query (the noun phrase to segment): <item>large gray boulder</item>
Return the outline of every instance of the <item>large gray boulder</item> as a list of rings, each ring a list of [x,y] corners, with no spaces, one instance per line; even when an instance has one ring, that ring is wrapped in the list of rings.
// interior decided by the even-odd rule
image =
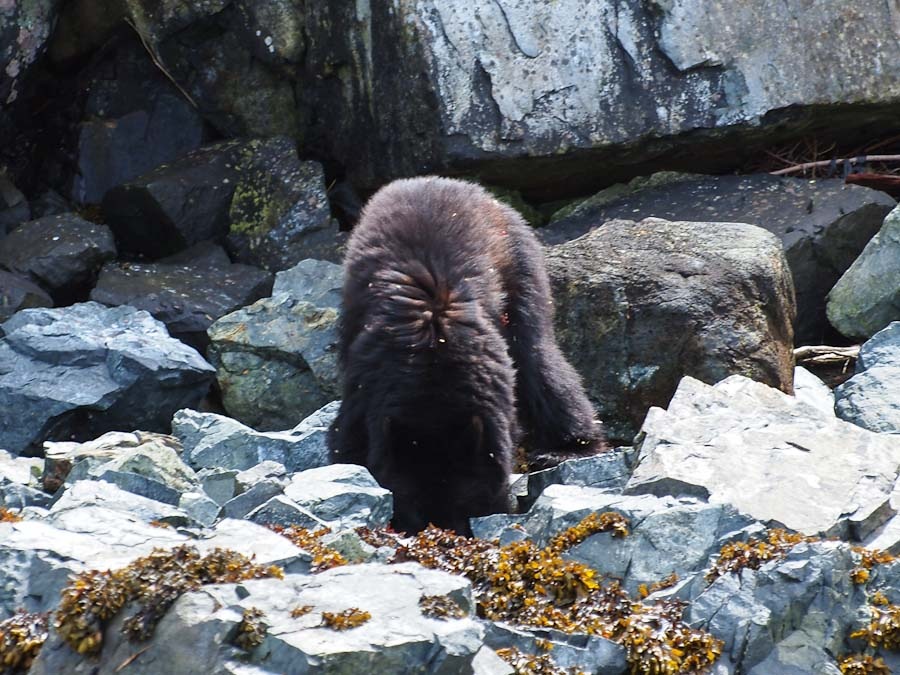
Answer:
[[[823,534],[864,540],[894,515],[898,504],[892,498],[900,467],[900,437],[866,431],[765,385],[735,375],[711,387],[691,378],[683,379],[667,410],[652,408],[643,426],[639,460],[625,491],[630,493],[695,496],[719,504],[726,504],[763,522],[772,522],[806,534]]]
[[[339,310],[337,289],[341,284],[341,267],[332,263],[303,261],[294,268],[291,276],[276,282],[278,291],[271,296],[221,318],[207,330],[211,342],[207,355],[216,369],[225,408],[231,416],[256,429],[277,430],[288,428],[339,396],[339,379],[337,359],[337,325]],[[300,277],[307,278],[307,283],[298,282]]]
[[[893,321],[900,320],[900,218],[900,208],[896,208],[885,218],[882,228],[869,242],[858,258],[842,276],[828,294],[827,314],[831,324],[847,337],[865,339],[873,335]]]
[[[768,174],[712,176],[663,173],[631,181],[628,185],[616,185],[554,215],[549,225],[537,232],[544,242],[552,244],[570,240],[613,219],[622,218],[636,220],[651,217],[682,221],[711,221],[751,223],[772,232],[782,241],[794,283],[797,301],[796,342],[810,344],[824,344],[829,324],[825,315],[825,295],[853,262],[880,227],[884,218],[896,203],[883,192],[846,184],[840,179],[811,180],[774,176]]]
[[[598,166],[633,164],[707,140],[711,146],[727,131],[730,148],[760,143],[766,127],[781,130],[793,120],[809,123],[808,114],[823,106],[894,103],[900,95],[900,85],[892,75],[900,66],[898,50],[885,50],[884,45],[896,45],[894,9],[883,3],[869,3],[848,16],[843,0],[820,1],[813,9],[803,0],[771,4],[725,4],[712,0],[630,2],[569,0],[538,4],[528,1],[408,0],[389,5],[374,5],[364,14],[335,9],[314,16],[321,21],[308,24],[312,56],[325,72],[339,54],[348,54],[343,90],[323,91],[332,114],[321,122],[330,130],[329,151],[369,184],[388,176],[410,175],[445,166],[481,162],[483,178],[529,189],[534,194],[579,190],[597,183]],[[880,113],[870,110],[821,120],[833,131],[892,119],[888,104]],[[857,45],[861,52],[879,56],[859,65],[851,59],[833,63],[830,41]],[[693,151],[681,163],[695,166],[702,156]],[[332,39],[316,41],[324,29]]]
[[[196,351],[169,336],[164,326],[145,312],[129,307],[109,308],[90,302],[59,309],[32,309],[20,311],[0,327],[0,411],[0,447],[17,454],[37,451],[44,439],[87,440],[107,431],[138,428],[166,433],[175,410],[198,403],[208,390],[214,371]]]
[[[556,304],[556,332],[562,349],[583,378],[587,391],[614,439],[630,442],[651,406],[666,406],[684,374],[712,383],[737,372],[790,392],[793,378],[793,324],[795,309],[792,281],[779,240],[761,228],[738,223],[679,222],[650,219],[639,222],[616,220],[573,241],[549,248],[545,255]]]
[[[894,321],[862,345],[856,367],[856,374],[834,390],[836,412],[839,417],[871,431],[900,434],[900,321]]]

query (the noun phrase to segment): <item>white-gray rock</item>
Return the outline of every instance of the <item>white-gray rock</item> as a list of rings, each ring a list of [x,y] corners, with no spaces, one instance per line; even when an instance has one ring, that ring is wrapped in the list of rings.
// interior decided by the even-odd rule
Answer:
[[[285,496],[317,517],[329,523],[332,529],[352,529],[358,527],[378,528],[386,526],[393,515],[393,499],[390,492],[380,487],[365,467],[348,464],[336,464],[309,470],[294,475],[284,491]]]
[[[821,379],[802,366],[795,366],[794,371],[794,396],[799,400],[827,415],[834,415],[834,393]]]
[[[757,520],[778,523],[804,533],[849,536],[861,541],[895,513],[889,500],[900,468],[900,437],[872,433],[838,419],[774,389],[737,375],[710,386],[688,377],[682,380],[667,410],[652,408],[643,426],[639,462],[625,490],[631,494],[646,493],[661,495],[695,495],[715,503],[728,504]]]

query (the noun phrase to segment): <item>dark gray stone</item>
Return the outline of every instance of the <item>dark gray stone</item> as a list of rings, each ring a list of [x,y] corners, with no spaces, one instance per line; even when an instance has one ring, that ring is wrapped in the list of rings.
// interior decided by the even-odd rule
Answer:
[[[702,176],[686,174],[658,174],[648,179],[637,179],[626,186],[615,186],[557,214],[546,228],[539,230],[539,236],[547,243],[554,244],[573,239],[613,219],[639,220],[649,217],[686,221],[740,222],[761,226],[781,239],[794,282],[798,309],[795,332],[797,342],[805,344],[825,344],[829,326],[825,313],[825,297],[833,285],[850,266],[871,238],[880,228],[884,218],[894,205],[894,200],[881,192],[847,184],[838,179],[807,180],[762,174],[746,176]]]
[[[318,162],[298,160],[294,140],[281,137],[258,143],[242,162],[230,209],[230,228],[227,240],[229,250],[236,261],[258,266],[274,272],[287,269],[307,258],[339,261],[341,256],[338,249],[339,237],[337,222],[331,218],[322,166]]]
[[[269,294],[273,281],[271,274],[257,268],[238,264],[206,266],[153,263],[114,263],[103,266],[90,299],[109,306],[129,305],[146,311],[165,324],[172,335],[200,349],[208,344],[207,329],[216,320]]]
[[[15,102],[23,90],[23,85],[27,75],[44,50],[53,30],[60,0],[34,0],[26,2],[5,1],[0,8],[0,62],[3,66],[0,76],[0,106],[5,108]]]
[[[289,269],[276,273],[272,295],[284,293],[298,300],[308,302],[318,306],[339,307],[341,302],[343,283],[343,268],[339,265],[325,260],[305,259]]]
[[[4,237],[6,233],[17,227],[22,223],[31,220],[32,210],[24,195],[5,174],[0,173],[0,240]]]
[[[45,439],[87,440],[113,429],[138,427],[150,431],[168,431],[174,411],[197,403],[206,393],[212,379],[212,369],[197,352],[168,336],[164,326],[146,313],[129,307],[107,308],[95,303],[84,303],[61,309],[32,309],[20,311],[0,327],[0,408],[6,412],[0,419],[0,446],[16,454],[36,450]]]
[[[106,221],[112,229],[122,252],[156,258],[173,254],[203,240],[223,241],[228,230],[228,214],[235,185],[238,156],[245,143],[237,141],[228,141],[201,148],[169,164],[164,164],[133,180],[109,190],[103,199],[102,206]]]
[[[85,298],[102,264],[116,257],[116,249],[109,227],[84,220],[76,215],[68,214],[46,217],[23,224],[0,241],[0,265],[12,272],[29,277],[41,285],[60,303],[66,303]]]
[[[233,518],[239,519],[244,518],[252,511],[273,497],[282,493],[285,486],[285,481],[276,479],[267,479],[258,482],[244,492],[239,494],[225,503],[222,507],[222,517]]]
[[[621,492],[629,478],[637,457],[636,449],[630,447],[623,447],[590,457],[566,460],[555,467],[528,474],[527,487],[527,499],[524,505],[527,509],[541,494],[547,486],[554,484],[573,485],[591,487],[608,490],[612,492]]]
[[[613,440],[630,444],[650,406],[665,406],[685,374],[712,383],[738,372],[788,392],[792,391],[794,297],[791,276],[778,238],[759,227],[738,223],[678,222],[650,219],[638,222],[618,220],[547,251],[546,261],[554,293],[556,335],[563,351],[584,380],[585,386]]]
[[[24,277],[10,273],[0,269],[0,321],[4,321],[21,309],[53,306],[53,300],[44,290]]]

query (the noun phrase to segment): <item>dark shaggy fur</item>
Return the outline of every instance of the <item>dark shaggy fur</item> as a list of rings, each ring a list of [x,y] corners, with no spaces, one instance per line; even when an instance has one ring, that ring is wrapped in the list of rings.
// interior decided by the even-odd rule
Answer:
[[[397,180],[379,191],[366,206],[349,242],[346,256],[340,348],[344,382],[342,406],[328,434],[333,461],[365,464],[381,484],[394,492],[396,530],[417,531],[430,523],[468,533],[468,517],[506,511],[508,477],[521,426],[533,455],[567,456],[593,453],[603,448],[603,432],[575,372],[556,346],[552,325],[553,306],[539,243],[520,215],[472,183],[433,177]]]

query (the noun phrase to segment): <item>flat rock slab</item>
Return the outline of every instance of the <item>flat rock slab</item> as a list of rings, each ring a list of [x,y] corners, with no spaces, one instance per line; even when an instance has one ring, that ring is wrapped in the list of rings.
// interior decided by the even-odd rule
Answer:
[[[881,227],[883,219],[895,205],[895,201],[882,192],[845,184],[841,179],[812,180],[782,177],[765,174],[738,176],[703,176],[688,174],[656,174],[648,178],[636,179],[627,185],[614,186],[556,214],[549,225],[537,231],[544,242],[554,244],[573,239],[611,220],[623,218],[634,220],[653,217],[677,221],[710,221],[751,223],[772,232],[782,241],[795,286],[797,301],[796,340],[801,343],[823,344],[828,325],[825,313],[825,296]]]
[[[870,432],[829,415],[765,385],[735,375],[712,387],[691,378],[683,379],[667,410],[652,408],[644,424],[638,464],[625,490],[630,493],[649,493],[659,495],[692,495],[728,505],[760,521],[770,521],[804,533],[863,539],[895,514],[890,499],[900,466],[900,437]]]
[[[793,376],[793,325],[795,310],[792,280],[779,239],[757,226],[735,223],[682,222],[648,219],[639,222],[615,220],[576,239],[547,249],[545,256],[556,304],[555,329],[561,347],[584,381],[585,387],[613,439],[629,445],[651,406],[666,406],[684,374],[712,383],[734,374],[742,374],[791,392]]]
[[[900,208],[896,208],[885,218],[882,228],[868,243],[858,258],[842,276],[828,294],[827,305],[828,319],[835,328],[847,337],[864,339],[872,336],[893,321],[900,320],[900,228]]]
[[[127,306],[111,308],[90,302],[59,309],[31,309],[21,311],[0,326],[0,411],[0,447],[17,454],[39,450],[41,442],[48,439],[89,440],[107,431],[139,428],[151,431],[167,432],[174,411],[195,404],[207,393],[214,370],[196,351],[169,336],[164,326],[147,313]]]
[[[111,231],[107,226],[87,221],[74,214],[49,216],[22,224],[0,241],[0,265],[10,271],[30,278],[39,284],[61,303],[85,298],[102,264],[116,257],[116,249]]]
[[[155,264],[119,263],[105,265],[90,296],[91,300],[110,306],[128,305],[146,311],[165,324],[172,335],[198,346],[205,346],[208,341],[206,330],[217,319],[268,295],[272,288],[273,278],[271,274],[255,267],[238,264],[203,266],[159,263]]]
[[[246,672],[225,670],[229,664],[257,664],[267,672],[297,673],[472,673],[472,661],[482,645],[483,629],[473,615],[471,588],[465,579],[410,563],[390,566],[365,565],[337,568],[315,575],[287,575],[284,580],[268,579],[205,587],[180,597],[156,628],[154,641],[128,667],[136,675],[157,675],[161,673]],[[30,672],[34,674],[77,673],[87,663],[53,633]],[[241,653],[228,644],[246,608],[259,608],[268,631],[262,644],[250,653]],[[107,644],[93,667],[102,673],[112,672],[117,665],[134,654],[135,647],[119,634],[115,620],[106,632]],[[418,601],[425,595],[448,596],[465,612],[462,619],[438,620],[423,615]],[[368,612],[372,618],[355,628],[338,632],[322,624],[322,612],[339,613],[351,608]],[[290,616],[295,608],[309,606],[309,611],[299,617]]]

